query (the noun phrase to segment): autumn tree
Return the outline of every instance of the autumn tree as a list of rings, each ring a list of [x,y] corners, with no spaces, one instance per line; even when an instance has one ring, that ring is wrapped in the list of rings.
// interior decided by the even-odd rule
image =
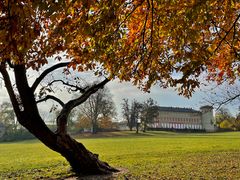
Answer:
[[[232,130],[237,129],[238,125],[238,121],[236,121],[236,118],[230,113],[229,109],[225,107],[222,107],[217,110],[215,115],[216,123],[219,128],[227,129],[231,129]]]
[[[18,124],[15,120],[14,112],[10,103],[8,102],[3,102],[0,106],[0,124],[1,122],[4,126],[5,128],[5,136],[9,136],[7,135],[12,134],[17,131]]]
[[[112,118],[108,117],[101,117],[99,120],[99,128],[104,129],[112,129],[113,127],[113,125]]]
[[[95,93],[90,96],[80,107],[80,112],[91,121],[92,132],[93,134],[97,133],[99,122],[100,118],[104,117],[104,118],[108,117],[109,118],[114,117],[116,114],[116,110],[115,105],[113,101],[110,93],[108,88],[105,87],[105,88],[99,90]]]
[[[91,123],[91,119],[87,118],[89,117],[83,116],[81,115],[78,120],[76,124],[77,128],[85,130],[83,129],[91,129],[92,125]]]
[[[230,112],[228,108],[222,107],[221,108],[217,110],[215,116],[216,122],[218,126],[224,121],[227,120],[225,121],[230,121],[234,118],[233,117]]]
[[[171,1],[138,0],[92,1],[55,1],[51,0],[39,1],[21,0],[17,1],[9,0],[1,0],[0,5],[0,71],[13,106],[14,111],[19,123],[25,127],[49,148],[59,153],[68,160],[74,171],[84,174],[100,174],[113,172],[117,170],[98,159],[98,156],[90,152],[80,143],[71,138],[67,132],[67,123],[70,112],[77,106],[83,103],[100,88],[113,79],[118,78],[122,81],[130,81],[141,89],[148,91],[152,85],[157,84],[161,87],[176,87],[180,94],[190,97],[191,93],[200,85],[199,76],[202,72],[207,72],[209,81],[213,80],[219,82],[226,80],[232,83],[239,78],[239,55],[240,51],[239,36],[240,3],[236,1],[223,0],[220,4],[218,0],[194,1],[185,1],[181,0]],[[57,79],[46,85],[44,89],[40,88],[44,83],[44,79],[52,72],[60,68],[64,68],[63,73],[67,75],[73,71],[80,71],[93,70],[97,76],[105,77],[100,83],[88,87],[77,84],[78,80],[68,81]],[[37,104],[47,100],[54,100],[60,104],[61,110],[57,118],[57,129],[55,133],[49,129],[40,115]],[[78,97],[65,102],[55,95],[50,86],[57,83],[66,86],[79,93]],[[35,80],[28,75],[31,70],[37,71]],[[13,78],[9,76],[13,73]]]

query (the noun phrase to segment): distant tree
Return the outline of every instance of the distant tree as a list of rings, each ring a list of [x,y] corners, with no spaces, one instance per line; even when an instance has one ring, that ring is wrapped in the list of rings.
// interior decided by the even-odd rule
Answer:
[[[235,130],[238,130],[239,132],[240,128],[240,112],[236,117],[235,121],[234,119],[234,124]]]
[[[220,126],[221,122],[225,121],[225,120],[229,121],[233,118],[228,108],[221,107],[221,108],[216,111],[215,117],[217,125],[218,126]]]
[[[123,99],[122,107],[122,111],[123,117],[126,121],[127,119],[127,125],[129,128],[131,132],[135,126],[136,128],[138,118],[139,118],[142,107],[142,104],[134,99],[131,103],[131,107],[130,104],[129,106],[128,99]]]
[[[209,103],[217,109],[229,104],[234,105],[239,105],[240,101],[240,85],[238,81],[236,84],[228,84],[226,83],[220,84],[213,88],[207,90],[206,92],[206,96],[205,101]]]
[[[153,119],[156,118],[158,114],[158,107],[156,102],[151,98],[147,99],[144,103],[143,101],[142,107],[141,116],[141,122],[143,126],[143,132],[145,132],[147,128],[147,124],[150,123],[151,123],[155,120]]]
[[[0,122],[4,125],[5,129],[5,134],[6,136],[15,132],[16,132],[18,125],[18,124],[15,120],[15,116],[12,106],[9,102],[3,102],[0,106]]]
[[[89,117],[84,116],[80,116],[76,123],[76,127],[82,130],[89,129],[91,129],[92,126],[91,119],[87,118]]]
[[[232,123],[230,120],[224,120],[220,122],[219,127],[223,129],[231,129],[231,131],[234,127],[233,121]]]
[[[216,112],[215,116],[217,125],[219,128],[235,130],[237,129],[239,125],[238,122],[240,121],[237,121],[235,117],[231,114],[228,108],[222,107],[220,108],[216,111]]]
[[[81,114],[82,114],[91,120],[92,129],[92,133],[97,133],[98,126],[98,122],[100,117],[114,117],[116,114],[116,110],[115,105],[112,99],[112,97],[108,89],[106,87],[102,89],[101,89],[95,93],[90,96],[80,107]]]
[[[100,118],[99,119],[99,128],[104,129],[112,129],[113,125],[112,119],[110,117],[104,116]]]
[[[131,108],[130,121],[130,126],[132,127],[136,127],[136,126],[138,122],[139,117],[140,119],[140,113],[142,110],[142,104],[134,99],[132,102]]]
[[[123,103],[121,104],[122,106],[122,115],[125,121],[126,119],[127,123],[127,124],[130,129],[131,130],[132,130],[132,126],[131,128],[130,123],[131,125],[130,120],[131,111],[130,106],[128,100],[129,99],[123,99]]]

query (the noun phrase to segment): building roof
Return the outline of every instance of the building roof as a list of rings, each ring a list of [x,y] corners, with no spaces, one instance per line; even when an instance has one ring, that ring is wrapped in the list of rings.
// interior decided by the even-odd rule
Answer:
[[[203,106],[201,106],[200,109],[213,109],[213,106],[207,105]]]
[[[181,112],[196,113],[200,113],[200,111],[195,110],[191,108],[187,108],[173,107],[168,107],[158,106],[158,110],[161,111],[177,112]]]

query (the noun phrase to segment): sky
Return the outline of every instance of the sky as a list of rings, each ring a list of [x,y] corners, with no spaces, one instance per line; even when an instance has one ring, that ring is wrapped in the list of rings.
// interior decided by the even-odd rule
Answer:
[[[122,120],[122,116],[121,103],[123,102],[123,98],[128,99],[130,102],[135,99],[139,102],[143,102],[149,98],[151,98],[156,101],[159,106],[176,107],[192,108],[198,111],[200,107],[209,104],[205,100],[207,97],[206,91],[202,91],[201,89],[197,89],[190,99],[182,96],[179,96],[177,91],[174,90],[174,88],[163,89],[156,85],[151,88],[149,93],[144,92],[140,90],[135,86],[134,86],[129,82],[120,82],[117,80],[113,80],[115,81],[110,81],[107,85],[112,95],[112,97],[115,103],[118,115],[116,120]],[[6,92],[3,82],[0,81],[0,102],[7,101],[9,98]],[[41,108],[47,115],[49,111],[49,108],[52,104],[52,102],[48,102],[41,105]],[[65,103],[68,99],[69,101],[69,96],[65,92],[61,92],[57,91]],[[236,115],[238,107],[235,106],[229,108],[232,115]],[[30,74],[31,80],[30,78],[30,83],[40,74],[32,72]],[[90,80],[92,75],[88,73],[86,73],[79,76],[84,78],[90,76]],[[61,69],[56,75],[57,77],[61,76],[62,72]]]
[[[164,89],[157,86],[152,87],[150,93],[147,93],[142,91],[135,86],[128,82],[124,82],[120,83],[120,82],[116,80],[111,82],[107,85],[111,92],[112,93],[114,102],[119,105],[123,102],[122,100],[123,98],[128,99],[131,101],[135,99],[136,100],[140,102],[142,102],[148,99],[148,98],[152,98],[155,102],[156,101],[159,106],[178,107],[192,108],[198,110],[200,106],[205,105],[207,104],[201,104],[200,100],[202,99],[202,93],[198,92],[194,94],[193,95],[189,100],[188,98],[181,96],[179,96],[177,92],[172,88]],[[118,107],[118,112],[121,113],[121,107]]]

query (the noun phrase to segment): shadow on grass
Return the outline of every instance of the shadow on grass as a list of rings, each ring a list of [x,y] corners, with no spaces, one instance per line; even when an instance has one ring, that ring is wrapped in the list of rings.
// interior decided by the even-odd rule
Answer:
[[[124,175],[128,173],[128,169],[118,168],[119,172],[109,174],[105,175],[96,175],[80,176],[70,176],[63,179],[66,180],[106,180],[123,179],[128,179],[126,175]]]

